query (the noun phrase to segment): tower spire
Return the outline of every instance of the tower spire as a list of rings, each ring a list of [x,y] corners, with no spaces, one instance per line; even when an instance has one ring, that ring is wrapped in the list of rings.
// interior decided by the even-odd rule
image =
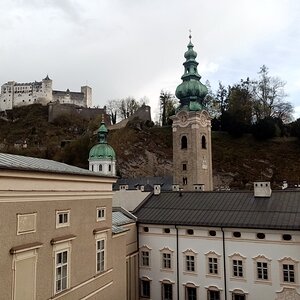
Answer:
[[[192,37],[190,29],[189,31],[189,42],[187,46],[188,50],[185,52],[184,56],[186,60],[183,64],[184,68],[184,73],[181,78],[183,82],[178,86],[175,93],[176,97],[180,100],[180,105],[179,110],[189,110],[198,111],[203,109],[203,101],[208,92],[207,87],[200,82],[201,77],[199,74],[197,69],[198,63],[196,60],[197,54],[194,50],[194,46],[191,41]]]

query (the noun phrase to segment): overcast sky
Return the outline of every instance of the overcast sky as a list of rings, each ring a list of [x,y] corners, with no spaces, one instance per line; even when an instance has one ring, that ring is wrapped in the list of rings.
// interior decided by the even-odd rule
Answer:
[[[131,96],[137,99],[144,97],[149,98],[153,113],[157,110],[159,96],[161,88],[174,93],[183,72],[184,53],[188,42],[189,29],[192,30],[194,49],[198,54],[197,60],[199,64],[198,70],[202,77],[202,82],[209,80],[213,90],[217,89],[219,80],[226,85],[236,83],[242,78],[256,78],[260,67],[264,64],[269,67],[270,75],[277,76],[287,82],[286,91],[289,95],[288,100],[295,106],[296,116],[300,117],[300,1],[284,0],[158,0],[0,0],[0,67],[0,85],[12,79],[19,82],[39,81],[48,74],[53,81],[53,89],[80,91],[80,86],[88,84],[93,90],[93,105],[104,106],[108,100]]]

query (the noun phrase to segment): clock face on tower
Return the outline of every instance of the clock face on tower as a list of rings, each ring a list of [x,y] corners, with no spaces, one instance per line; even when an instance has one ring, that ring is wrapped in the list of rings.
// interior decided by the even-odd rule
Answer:
[[[182,123],[186,123],[187,119],[187,116],[186,115],[182,115],[180,118],[180,120]]]

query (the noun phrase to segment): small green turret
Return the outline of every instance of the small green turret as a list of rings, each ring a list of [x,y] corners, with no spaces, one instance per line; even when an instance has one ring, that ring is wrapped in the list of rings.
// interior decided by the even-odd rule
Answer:
[[[101,173],[104,175],[110,175],[115,176],[115,167],[116,155],[114,150],[109,144],[108,146],[107,140],[108,130],[103,119],[97,131],[98,144],[92,147],[89,153],[89,166],[90,170]]]

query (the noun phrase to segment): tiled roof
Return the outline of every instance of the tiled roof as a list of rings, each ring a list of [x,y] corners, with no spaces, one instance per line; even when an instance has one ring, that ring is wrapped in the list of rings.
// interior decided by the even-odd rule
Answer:
[[[123,213],[124,212],[118,211],[113,211],[112,214],[112,224],[118,226],[119,226],[127,224],[133,223],[134,221]]]
[[[133,213],[137,216],[140,223],[174,225],[197,226],[220,227],[256,228],[269,229],[300,230],[300,191],[273,191],[271,197],[267,198],[255,198],[252,192],[182,192],[180,197],[180,192],[163,192],[159,195],[153,195],[144,201]]]
[[[58,162],[51,160],[15,155],[3,153],[0,153],[0,169],[13,169],[18,170],[37,171],[44,172],[61,173],[82,175],[97,176],[101,176],[94,172],[84,169]]]

